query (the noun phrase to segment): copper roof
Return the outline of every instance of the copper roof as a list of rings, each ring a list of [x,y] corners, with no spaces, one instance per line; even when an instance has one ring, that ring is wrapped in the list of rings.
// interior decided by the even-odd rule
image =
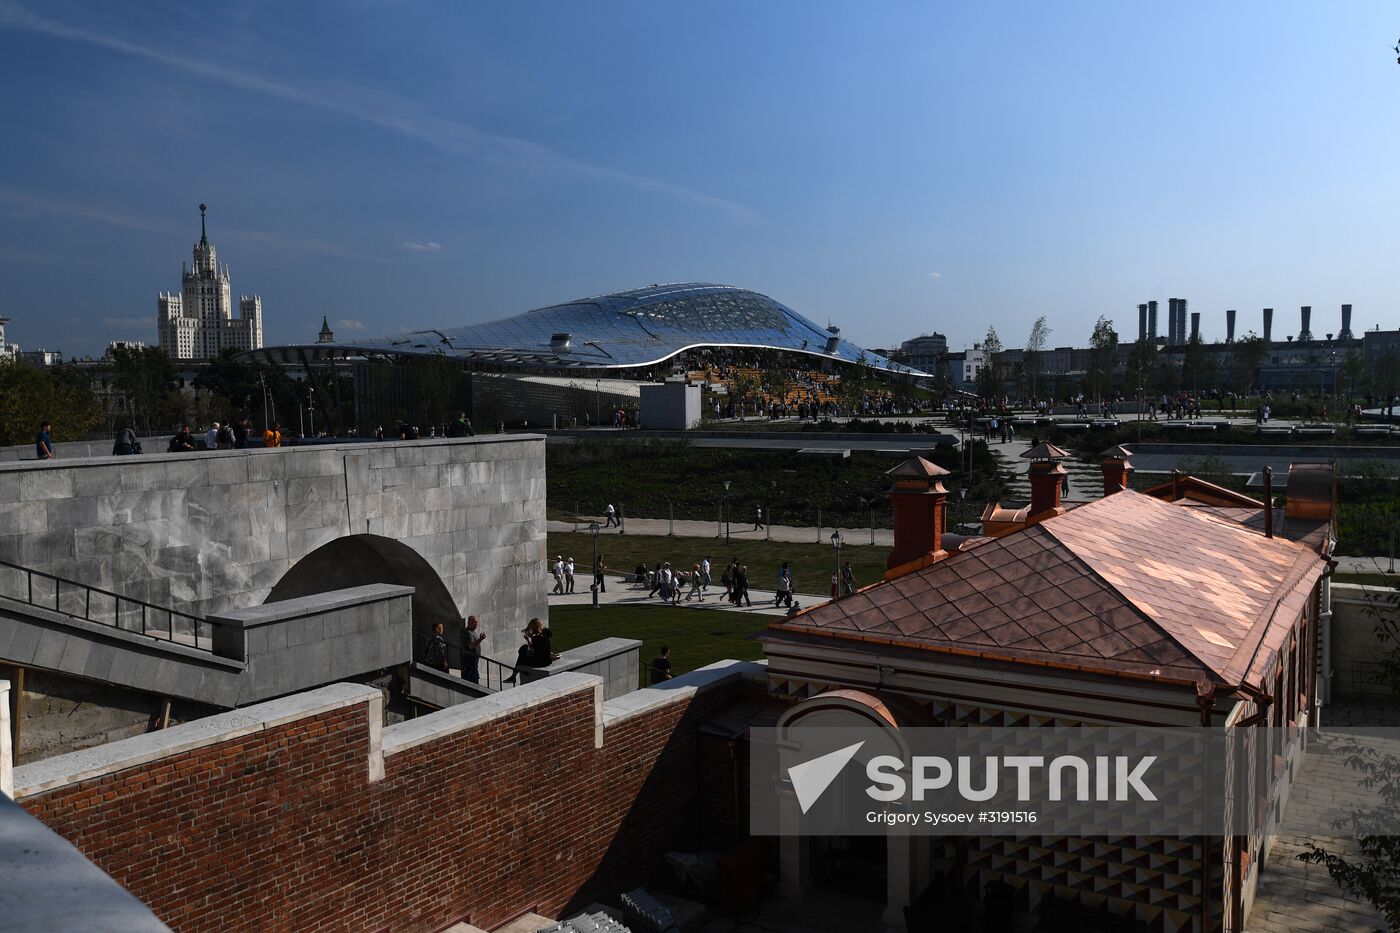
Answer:
[[[1072,453],[1048,442],[1041,442],[1020,455],[1021,459],[1040,460],[1072,459]]]
[[[929,479],[950,475],[949,471],[921,457],[915,456],[887,471],[885,475],[897,478],[906,478]]]
[[[1203,677],[1233,685],[1259,672],[1288,631],[1326,566],[1315,553],[1292,541],[1266,538],[1234,522],[1126,490],[959,553],[929,567],[771,624],[772,629],[955,652],[1115,674],[1195,682]]]
[[[1123,445],[1117,445],[1100,453],[1099,456],[1102,459],[1120,459],[1127,460],[1133,455],[1129,448]]]
[[[1264,503],[1247,495],[1190,475],[1179,475],[1170,480],[1140,491],[1145,495],[1169,501],[1179,500],[1184,498],[1209,505],[1251,507],[1262,510]]]

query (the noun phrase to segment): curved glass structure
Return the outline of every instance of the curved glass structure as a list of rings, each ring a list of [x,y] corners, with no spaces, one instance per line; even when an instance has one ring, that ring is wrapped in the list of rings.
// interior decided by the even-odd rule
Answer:
[[[919,376],[926,375],[865,351],[839,336],[838,328],[823,328],[766,295],[731,286],[694,283],[652,286],[549,306],[505,319],[451,329],[418,331],[400,335],[294,349],[324,357],[329,350],[340,353],[439,354],[486,363],[544,369],[629,369],[655,365],[691,348],[726,347],[781,350],[852,363],[863,357],[868,366]]]

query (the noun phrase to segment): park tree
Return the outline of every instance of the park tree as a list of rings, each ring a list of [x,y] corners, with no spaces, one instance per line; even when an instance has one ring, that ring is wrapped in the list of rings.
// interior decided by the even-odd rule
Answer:
[[[1085,379],[1085,392],[1097,402],[1112,391],[1113,381],[1114,358],[1118,340],[1111,321],[1100,315],[1090,336],[1090,360]]]
[[[1267,348],[1261,337],[1251,330],[1231,346],[1230,362],[1231,368],[1230,376],[1232,389],[1246,395],[1256,382],[1258,370],[1267,355]]]
[[[1051,329],[1048,325],[1047,317],[1042,315],[1033,323],[1025,348],[1023,363],[1023,370],[1032,397],[1038,397],[1039,381],[1042,364],[1041,357],[1046,348]]]
[[[259,422],[265,429],[271,422],[284,420],[281,412],[293,413],[298,403],[297,386],[282,367],[262,361],[252,362],[238,358],[238,350],[225,349],[194,377],[193,385],[200,397],[195,421],[200,424],[212,420],[225,420],[236,414],[246,414]]]
[[[1137,396],[1145,399],[1155,394],[1157,371],[1157,350],[1154,344],[1146,341],[1138,341],[1133,347],[1126,361],[1125,376],[1125,390]]]
[[[1349,404],[1366,382],[1367,371],[1366,360],[1362,353],[1353,348],[1349,350],[1342,364],[1342,370],[1345,381],[1345,390],[1344,397]]]
[[[52,421],[52,436],[55,441],[84,439],[102,425],[102,408],[93,391],[89,374],[72,364],[60,365],[46,370],[19,360],[0,360],[0,446],[24,444],[33,440],[42,421]]]
[[[1192,335],[1183,350],[1183,385],[1190,390],[1192,395],[1199,395],[1202,389],[1210,388],[1215,380],[1216,367],[1215,356],[1200,339],[1199,335]]]
[[[185,405],[178,388],[178,376],[174,363],[163,349],[155,347],[135,347],[117,346],[111,352],[113,401],[115,405],[113,427],[135,426],[147,433],[176,429],[183,418]]]

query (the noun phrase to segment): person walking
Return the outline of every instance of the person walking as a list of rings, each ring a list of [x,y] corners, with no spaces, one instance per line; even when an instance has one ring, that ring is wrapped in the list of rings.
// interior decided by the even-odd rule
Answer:
[[[619,525],[615,509],[612,503],[607,503],[605,512],[606,523],[604,527],[613,527]]]
[[[726,567],[722,575],[722,581],[724,588],[723,600],[732,601],[733,593],[735,582],[735,577],[736,567],[734,562],[730,562]]]
[[[702,588],[704,577],[700,564],[694,564],[690,577],[690,588],[685,598],[687,602],[693,598],[701,602],[705,600],[702,592]]]
[[[850,595],[854,593],[857,585],[857,581],[853,569],[849,560],[847,560],[844,565],[841,572],[841,585],[842,595]]]
[[[563,560],[562,555],[557,555],[555,560],[551,567],[551,573],[554,579],[554,586],[551,591],[551,595],[558,595],[564,593],[563,575]]]
[[[662,585],[662,574],[665,564],[659,560],[654,566],[649,589],[648,598],[655,596],[660,590]]]
[[[40,425],[35,440],[36,458],[42,460],[49,460],[54,459],[54,451],[50,436],[51,422],[45,420]]]
[[[671,590],[673,578],[669,563],[663,562],[658,575],[657,588],[660,597],[664,603],[669,603],[671,599]]]
[[[793,578],[790,563],[785,561],[779,571],[775,596],[775,607],[786,605],[789,609],[792,605]]]
[[[606,564],[603,556],[599,554],[593,569],[593,584],[600,594],[606,592],[605,581],[605,576]]]
[[[746,606],[751,607],[752,603],[749,594],[747,566],[741,564],[736,575],[735,605],[738,606],[742,602]]]
[[[762,505],[759,505],[756,510],[756,519],[753,531],[761,530],[764,526]]]
[[[574,579],[575,571],[575,563],[573,557],[568,557],[565,562],[563,569],[565,584],[565,594],[574,594],[575,581]]]
[[[211,451],[218,449],[218,437],[221,426],[219,422],[215,421],[208,430],[205,435],[205,445],[206,449]]]
[[[710,559],[707,555],[702,561],[700,566],[701,570],[701,584],[703,593],[707,596],[709,587],[711,583],[711,563]]]

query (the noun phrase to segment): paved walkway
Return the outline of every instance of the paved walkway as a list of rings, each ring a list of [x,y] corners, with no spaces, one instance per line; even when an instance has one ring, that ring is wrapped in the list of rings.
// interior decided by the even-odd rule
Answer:
[[[683,595],[678,607],[699,611],[726,611],[754,615],[781,616],[789,613],[787,607],[774,607],[774,591],[749,589],[752,606],[737,607],[723,598],[723,584],[710,586],[709,595],[700,600],[686,601]],[[650,606],[661,607],[667,605],[657,596],[648,596],[649,590],[626,583],[609,575],[606,592],[600,594],[599,605],[618,606]],[[584,581],[585,577],[578,577],[580,589],[573,594],[549,596],[549,606],[591,605],[591,593]],[[805,608],[826,602],[826,598],[798,593],[794,598],[794,607]]]

